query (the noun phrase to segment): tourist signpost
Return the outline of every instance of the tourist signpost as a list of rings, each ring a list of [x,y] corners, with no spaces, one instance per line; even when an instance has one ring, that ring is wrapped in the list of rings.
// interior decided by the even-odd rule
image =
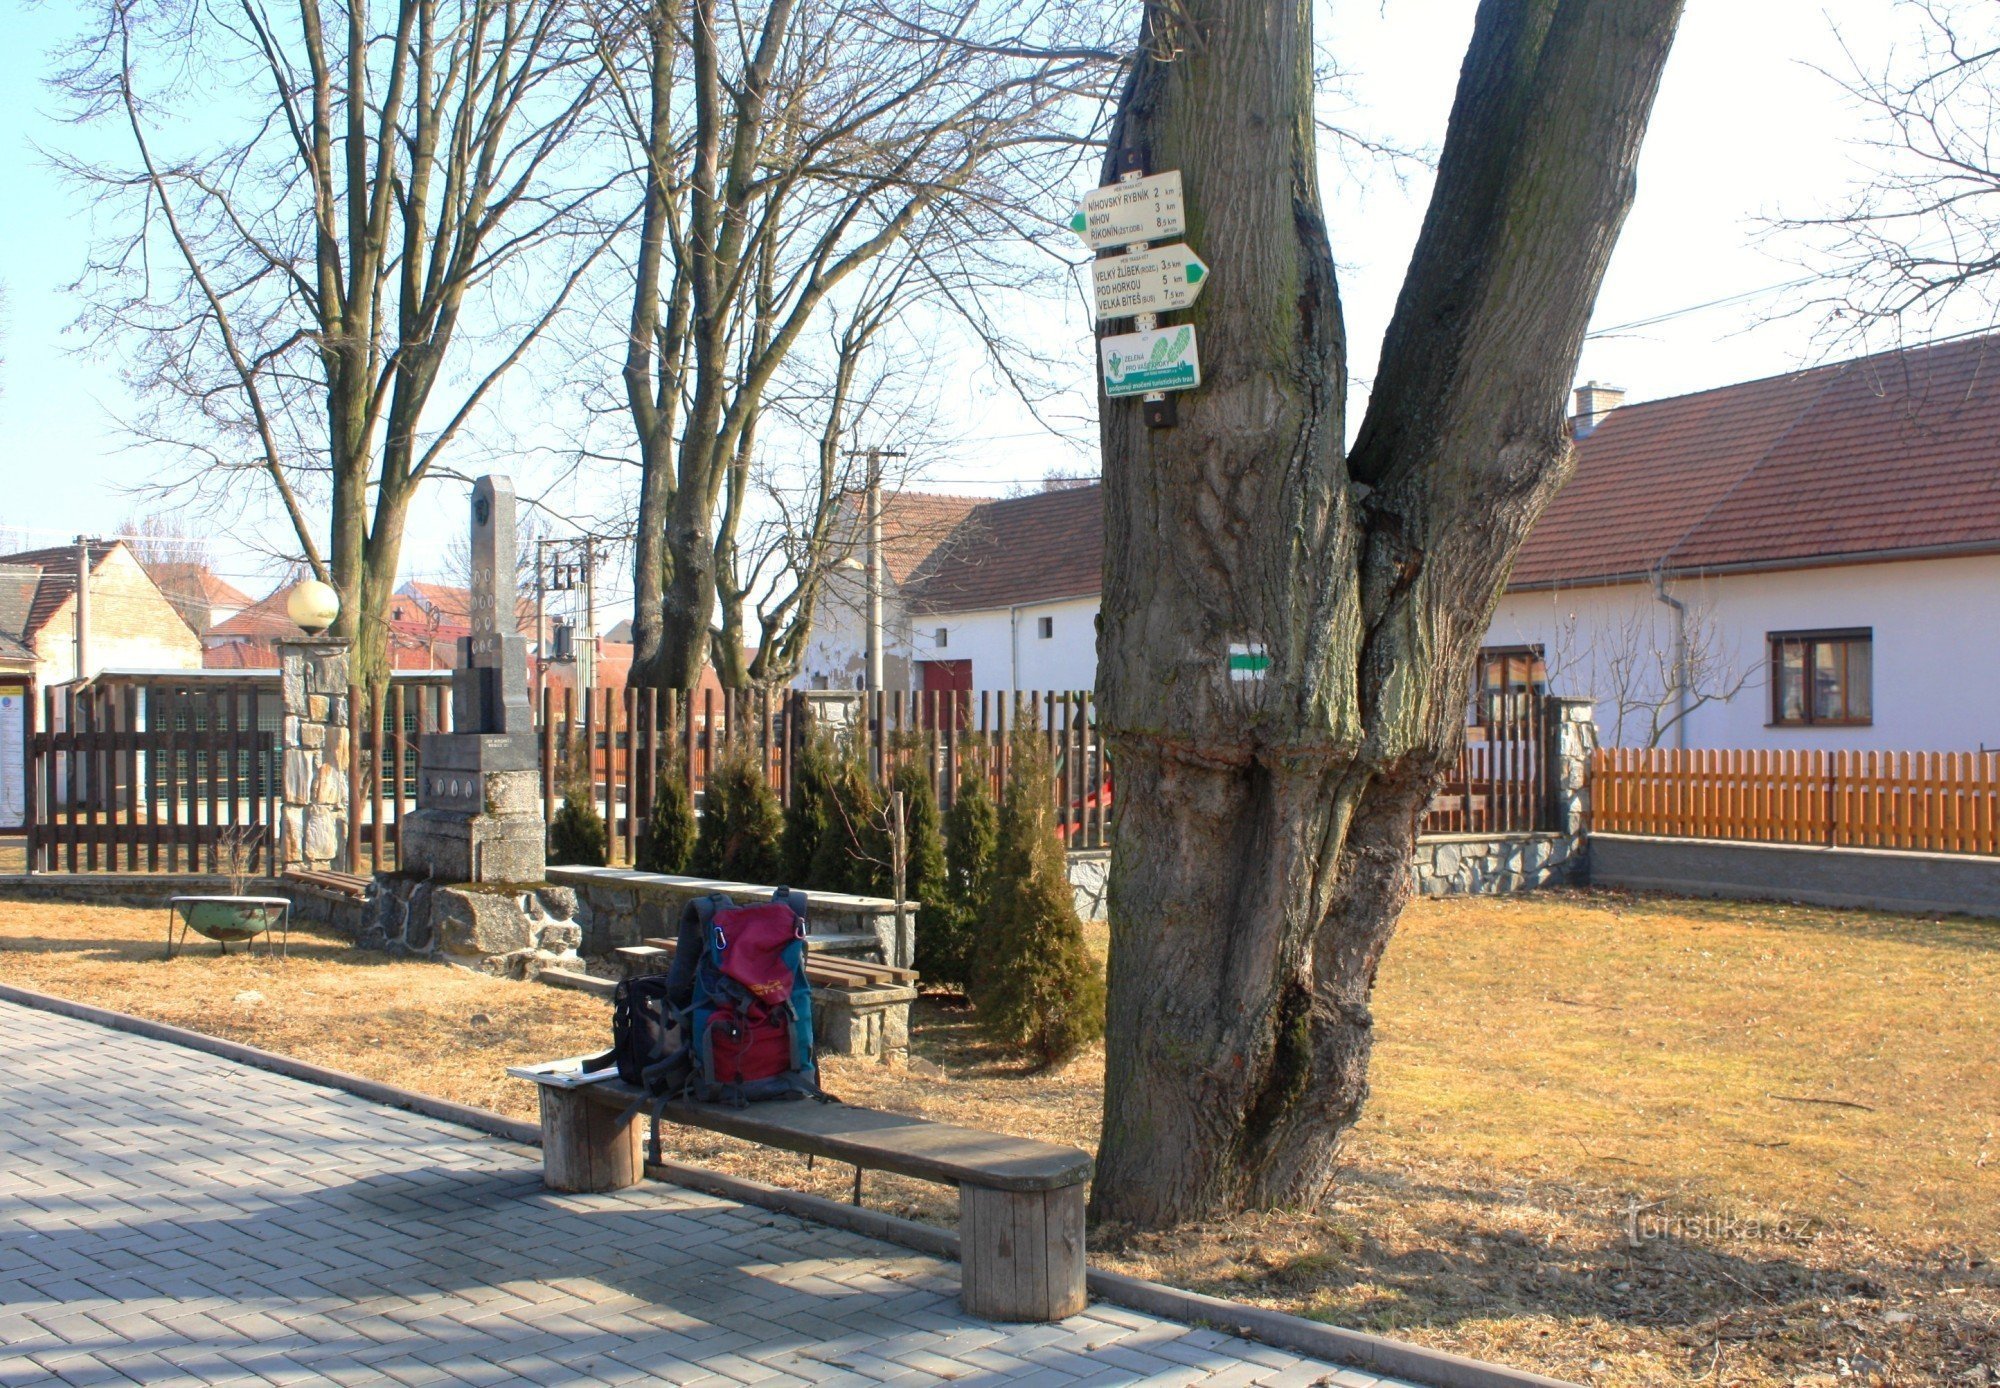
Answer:
[[[1210,269],[1186,244],[1152,244],[1186,232],[1181,175],[1178,169],[1147,175],[1137,151],[1124,152],[1127,169],[1116,183],[1086,192],[1070,226],[1093,251],[1118,253],[1100,256],[1092,265],[1096,313],[1099,321],[1131,317],[1135,331],[1100,339],[1100,368],[1105,391],[1110,398],[1140,397],[1149,427],[1172,427],[1177,416],[1168,392],[1195,388],[1201,379],[1197,336],[1192,324],[1160,329],[1157,315],[1188,308],[1199,298]]]
[[[1207,278],[1209,268],[1185,244],[1173,244],[1101,258],[1092,263],[1097,318],[1102,319],[1181,310],[1190,307],[1199,296]]]
[[[1181,175],[1177,170],[1151,176],[1130,176],[1085,194],[1071,221],[1072,227],[1092,251],[1168,239],[1185,233]]]
[[[1195,350],[1193,326],[1184,324],[1176,327],[1106,337],[1100,341],[1101,363],[1106,392],[1113,399],[1192,389],[1200,384],[1200,366]]]

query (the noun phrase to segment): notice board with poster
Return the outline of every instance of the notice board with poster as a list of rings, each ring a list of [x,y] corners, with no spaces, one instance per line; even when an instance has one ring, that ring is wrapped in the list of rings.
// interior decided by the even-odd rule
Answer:
[[[0,831],[20,830],[26,825],[26,733],[30,691],[25,684],[0,684]]]

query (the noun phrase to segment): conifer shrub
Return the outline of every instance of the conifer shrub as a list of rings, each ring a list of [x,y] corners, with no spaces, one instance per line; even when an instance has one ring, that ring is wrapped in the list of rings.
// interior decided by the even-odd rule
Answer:
[[[1003,1046],[1046,1067],[1064,1062],[1104,1034],[1105,986],[1101,969],[1088,950],[1067,875],[1053,807],[1054,783],[1047,748],[1041,735],[1029,730],[1014,737],[1011,747],[1012,774],[1002,802],[995,862],[980,923],[985,938],[973,994],[982,1027]]]
[[[579,733],[571,740],[564,762],[561,789],[563,804],[556,811],[548,827],[548,860],[552,865],[603,866],[607,863],[608,833],[605,822],[595,805],[590,752],[584,737]]]
[[[858,746],[839,747],[825,801],[826,823],[812,859],[806,884],[810,890],[873,896],[886,895],[890,889],[891,854],[882,791],[873,781]]]
[[[781,845],[785,824],[782,807],[769,782],[757,750],[745,740],[727,744],[710,768],[699,819],[699,832],[693,855],[693,873],[700,876],[771,886],[781,885],[785,867]]]
[[[697,825],[682,754],[671,742],[660,754],[657,765],[655,794],[640,845],[636,867],[642,871],[681,876],[689,871],[697,838]]]
[[[807,728],[792,773],[791,801],[784,811],[785,820],[782,847],[786,883],[802,887],[812,886],[813,867],[834,816],[831,801],[838,763],[838,751],[832,736],[822,728]]]
[[[990,762],[982,749],[972,747],[962,752],[953,804],[944,815],[946,874],[936,912],[927,896],[919,917],[919,959],[926,957],[926,934],[930,936],[929,963],[918,964],[924,982],[953,985],[970,992],[984,939],[979,928],[994,868],[999,826],[999,808],[991,793]]]
[[[891,787],[903,795],[906,848],[905,897],[918,903],[914,964],[923,980],[953,983],[964,982],[958,958],[962,952],[954,933],[957,923],[946,896],[947,871],[933,757],[928,743],[920,741],[897,769]]]

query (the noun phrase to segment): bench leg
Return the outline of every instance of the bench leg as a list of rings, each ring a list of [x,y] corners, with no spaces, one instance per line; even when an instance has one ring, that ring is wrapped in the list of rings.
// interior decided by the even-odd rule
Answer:
[[[1085,1187],[1081,1184],[1050,1191],[1011,1192],[961,1184],[959,1232],[962,1275],[961,1303],[967,1313],[993,1320],[1047,1322],[1078,1314],[1086,1308]]]
[[[545,1187],[566,1192],[605,1192],[630,1187],[642,1179],[641,1126],[636,1117],[611,1106],[589,1100],[584,1091],[539,1085]]]

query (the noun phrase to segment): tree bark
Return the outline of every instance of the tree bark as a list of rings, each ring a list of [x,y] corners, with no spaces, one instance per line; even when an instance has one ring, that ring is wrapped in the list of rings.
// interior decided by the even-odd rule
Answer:
[[[1344,457],[1346,342],[1315,172],[1310,0],[1193,0],[1147,7],[1144,47],[1121,106],[1106,182],[1129,150],[1184,177],[1189,241],[1217,271],[1194,311],[1205,383],[1179,398],[1179,426],[1149,431],[1135,402],[1102,402],[1107,538],[1099,667],[1100,716],[1120,774],[1109,909],[1112,935],[1105,1126],[1092,1202],[1096,1219],[1156,1227],[1235,1210],[1316,1201],[1333,1179],[1338,1140],[1366,1100],[1374,974],[1408,893],[1417,820],[1462,742],[1470,666],[1512,556],[1568,466],[1564,400],[1598,284],[1629,201],[1640,140],[1681,0],[1483,0],[1463,69],[1436,186],[1353,457]],[[1231,678],[1231,645],[1268,654],[1262,677]]]

